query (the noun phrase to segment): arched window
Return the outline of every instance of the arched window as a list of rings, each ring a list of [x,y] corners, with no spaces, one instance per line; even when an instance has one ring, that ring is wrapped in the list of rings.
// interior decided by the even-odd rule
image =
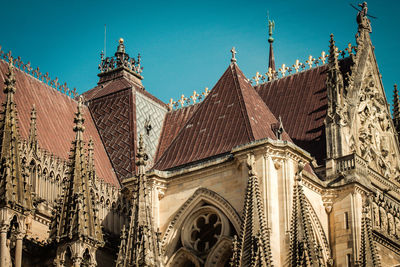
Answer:
[[[81,267],[90,267],[91,265],[91,259],[88,249],[86,249],[84,253],[82,258]]]
[[[72,253],[70,247],[67,247],[65,255],[64,264],[65,267],[71,267],[73,266]]]

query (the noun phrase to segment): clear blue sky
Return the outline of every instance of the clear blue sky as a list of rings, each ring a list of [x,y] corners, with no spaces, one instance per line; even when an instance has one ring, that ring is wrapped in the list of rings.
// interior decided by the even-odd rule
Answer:
[[[212,88],[230,63],[230,48],[236,46],[239,66],[249,79],[258,71],[265,73],[268,58],[267,27],[266,15],[268,10],[276,25],[274,48],[278,67],[283,63],[291,66],[297,58],[304,62],[310,54],[317,58],[323,50],[328,51],[330,33],[334,33],[339,48],[344,49],[348,42],[355,44],[354,36],[357,30],[357,25],[355,20],[357,11],[350,7],[349,3],[358,4],[354,1],[291,0],[283,1],[102,1],[34,1],[28,0],[10,1],[0,0],[2,9],[0,16],[0,44],[4,50],[12,50],[14,56],[21,56],[24,62],[30,61],[34,67],[40,67],[42,72],[49,72],[52,78],[58,77],[62,82],[67,82],[70,88],[77,87],[79,94],[88,90],[96,85],[100,53],[103,48],[104,36],[104,24],[107,24],[107,56],[115,52],[119,37],[124,37],[127,51],[130,55],[142,54],[144,85],[148,91],[166,102],[172,97],[176,99],[183,93],[188,96],[193,90],[201,91],[206,87]],[[368,1],[369,13],[379,18],[372,21],[372,39],[387,95],[391,103],[393,83],[400,82],[400,76],[397,72],[399,62],[400,40],[398,17],[400,3],[396,1],[375,1]]]

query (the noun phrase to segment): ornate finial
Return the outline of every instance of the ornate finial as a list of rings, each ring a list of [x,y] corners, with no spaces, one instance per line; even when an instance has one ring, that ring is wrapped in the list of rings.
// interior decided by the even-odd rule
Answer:
[[[172,98],[171,98],[168,104],[168,110],[171,111],[172,110],[174,106],[174,102]]]
[[[15,86],[16,80],[14,72],[14,68],[12,56],[10,54],[9,56],[9,62],[8,69],[10,71],[6,74],[5,85],[6,85],[3,90],[5,94],[11,93],[13,95],[16,91]]]
[[[140,134],[138,143],[138,147],[136,157],[137,157],[136,164],[139,168],[139,174],[144,174],[145,170],[146,163],[148,159],[148,156],[146,152],[145,151],[144,145],[143,136],[144,135]]]
[[[286,72],[289,68],[288,66],[287,68],[285,64],[282,64],[281,68],[279,70],[281,73],[282,77],[285,77]]]
[[[301,64],[299,60],[298,59],[294,62],[296,63],[291,66],[295,69],[296,73],[298,72],[301,66]]]
[[[119,39],[119,44],[123,44],[124,43],[124,39],[122,38]]]
[[[82,139],[82,134],[85,128],[83,127],[84,119],[82,115],[83,114],[82,109],[82,104],[83,98],[84,97],[80,96],[78,101],[77,112],[74,114],[76,115],[74,119],[74,121],[75,125],[73,129],[77,134],[77,139],[83,140]]]
[[[209,91],[208,87],[206,87],[204,92],[201,94],[205,97],[203,98],[207,97],[208,93],[209,95]]]
[[[257,86],[259,84],[260,78],[263,76],[258,72],[256,72],[256,74],[253,78],[255,81]]]
[[[269,13],[268,16],[268,31],[269,35],[268,42],[271,43],[275,40],[274,39],[273,36],[272,38],[273,32],[275,29],[275,23],[274,21],[269,19]]]
[[[310,70],[311,69],[313,64],[315,60],[315,58],[314,58],[310,55],[308,58],[309,59],[305,62],[309,65]]]
[[[275,74],[273,72],[271,66],[270,68],[269,66],[268,71],[266,74],[268,78],[268,81],[270,81],[274,78]]]
[[[394,84],[393,101],[393,120],[395,128],[398,133],[400,132],[400,102],[398,89],[397,84]]]
[[[330,37],[329,54],[328,61],[331,66],[337,69],[339,68],[338,61],[338,49],[335,44],[334,37],[333,33],[332,35],[331,33]]]
[[[326,60],[328,56],[326,54],[324,50],[323,52],[322,50],[321,55],[318,59],[321,60],[319,61],[323,63],[321,64],[325,64]]]
[[[184,107],[185,101],[186,101],[186,97],[182,94],[180,100],[179,98],[178,103],[182,106],[180,107]]]
[[[350,55],[354,54],[352,52],[353,48],[351,44],[352,43],[348,43],[348,47],[344,50],[347,51],[349,55]]]
[[[195,91],[193,91],[193,95],[189,97],[192,99],[193,104],[195,104],[199,96],[199,94]]]
[[[237,61],[235,57],[236,53],[237,53],[235,49],[235,47],[232,47],[231,51],[232,55],[231,61],[232,63]]]

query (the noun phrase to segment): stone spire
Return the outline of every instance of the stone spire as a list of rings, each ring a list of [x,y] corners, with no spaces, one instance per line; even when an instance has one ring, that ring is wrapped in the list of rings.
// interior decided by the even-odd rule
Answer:
[[[393,122],[396,130],[399,135],[400,133],[400,102],[399,95],[398,91],[397,84],[394,85],[393,102]]]
[[[95,256],[95,252],[98,247],[103,245],[103,237],[101,227],[96,212],[95,194],[91,192],[92,184],[89,177],[90,173],[85,152],[83,137],[84,127],[84,119],[82,113],[82,99],[80,97],[76,114],[74,121],[75,125],[73,129],[75,133],[75,139],[72,143],[69,166],[68,179],[64,187],[64,192],[56,209],[55,216],[51,229],[50,238],[57,244],[57,256],[55,260],[56,266],[61,266],[62,258],[67,246],[71,246],[74,263],[79,263],[84,260],[83,255],[87,250],[91,256],[90,266],[96,266]],[[94,152],[89,146],[90,153]]]
[[[309,209],[303,190],[301,181],[302,177],[302,171],[304,167],[303,163],[299,162],[299,169],[295,181],[293,192],[292,210],[290,232],[290,266],[320,266],[321,260],[319,253],[319,249],[315,241],[310,219]]]
[[[132,213],[128,229],[126,234],[124,227],[121,236],[121,241],[117,261],[117,267],[124,267],[133,266],[138,267],[157,266],[161,266],[160,252],[158,236],[154,229],[151,211],[152,204],[147,181],[147,175],[145,174],[146,162],[148,160],[148,156],[145,151],[142,134],[140,135],[138,148],[136,165],[138,166],[138,171],[132,194]]]
[[[367,199],[365,204],[363,208],[361,223],[361,237],[360,254],[359,259],[358,266],[369,267],[377,267],[381,266],[380,260],[377,251],[376,246],[373,239],[372,228],[370,216],[370,208],[369,199]]]
[[[275,22],[270,20],[269,21],[269,16],[268,19],[268,24],[269,36],[268,41],[270,46],[269,49],[269,57],[268,68],[268,72],[272,72],[275,78],[277,73],[276,71],[274,54],[273,50],[273,46],[274,38],[272,37],[273,33],[273,31],[275,28]]]
[[[258,178],[254,166],[255,162],[254,155],[248,153],[247,164],[249,172],[249,176],[244,204],[243,217],[243,221],[240,234],[239,239],[234,241],[233,248],[232,266],[272,266],[272,259],[270,243],[270,235],[265,218],[263,201],[261,195]]]
[[[14,101],[14,95],[16,91],[15,85],[16,81],[14,71],[13,60],[11,56],[10,57],[8,67],[9,71],[6,75],[4,91],[6,98],[3,106],[2,117],[0,123],[0,143],[1,147],[0,152],[0,173],[1,177],[0,184],[0,208],[7,207],[23,213],[30,211],[33,207],[32,206],[31,193],[28,184],[29,171],[27,171],[27,166],[24,166],[22,162],[19,147],[19,136],[17,126],[17,116],[16,105]]]
[[[344,88],[343,77],[339,67],[338,52],[338,48],[336,47],[333,34],[331,34],[330,39],[329,51],[328,64],[327,79],[326,83],[327,87],[328,105],[327,116],[325,120],[327,135],[331,137],[331,141],[327,143],[327,159],[336,158],[342,156],[343,150],[342,142],[344,141],[340,139],[342,123],[340,123],[343,118],[343,114],[342,110],[344,109],[342,101],[343,97],[343,92]]]

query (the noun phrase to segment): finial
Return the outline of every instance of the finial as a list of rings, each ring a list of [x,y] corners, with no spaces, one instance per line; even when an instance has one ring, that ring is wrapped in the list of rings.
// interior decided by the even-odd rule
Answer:
[[[120,38],[119,41],[120,44],[123,44],[124,43],[124,39],[122,38]]]
[[[283,64],[282,64],[281,68],[279,70],[281,73],[282,77],[285,77],[286,73],[286,71],[290,68],[285,66],[287,65]]]
[[[321,64],[325,64],[327,57],[326,53],[324,52],[326,51],[322,51],[321,54],[321,56],[317,59],[321,60],[319,61],[323,63]]]
[[[311,55],[307,58],[309,59],[305,62],[309,65],[310,70],[312,67],[314,60],[315,62],[315,57],[314,59]]]
[[[14,94],[16,90],[15,87],[16,80],[14,72],[13,58],[12,57],[10,52],[8,56],[9,62],[8,68],[9,72],[6,74],[5,85],[6,85],[3,90],[5,94],[12,93],[10,94]]]
[[[143,136],[144,135],[140,134],[138,144],[138,148],[136,165],[139,166],[145,166],[146,164],[147,159],[148,161],[148,156],[146,152],[145,153],[144,145]]]
[[[124,39],[122,38],[120,38],[118,42],[119,42],[118,49],[117,47],[116,57],[118,53],[120,53],[125,54],[125,50]]]
[[[397,128],[400,126],[400,102],[398,90],[397,84],[394,84],[393,101],[393,118],[396,129]]]
[[[258,72],[256,72],[256,74],[253,78],[255,81],[257,86],[259,84],[260,78],[263,76]]]
[[[298,72],[300,68],[302,63],[300,63],[300,62],[298,59],[294,62],[296,63],[291,66],[295,69],[296,73]]]
[[[231,51],[229,51],[233,54],[232,55],[231,61],[232,63],[237,61],[235,57],[236,53],[237,53],[235,49],[235,47],[232,47]]]
[[[268,15],[268,31],[269,35],[268,42],[271,43],[274,41],[274,38],[272,37],[274,29],[275,29],[275,23],[274,21],[269,19],[269,13]]]
[[[330,36],[329,54],[328,61],[331,66],[337,69],[339,68],[338,61],[338,49],[335,44],[334,37],[334,36],[332,33]]]

